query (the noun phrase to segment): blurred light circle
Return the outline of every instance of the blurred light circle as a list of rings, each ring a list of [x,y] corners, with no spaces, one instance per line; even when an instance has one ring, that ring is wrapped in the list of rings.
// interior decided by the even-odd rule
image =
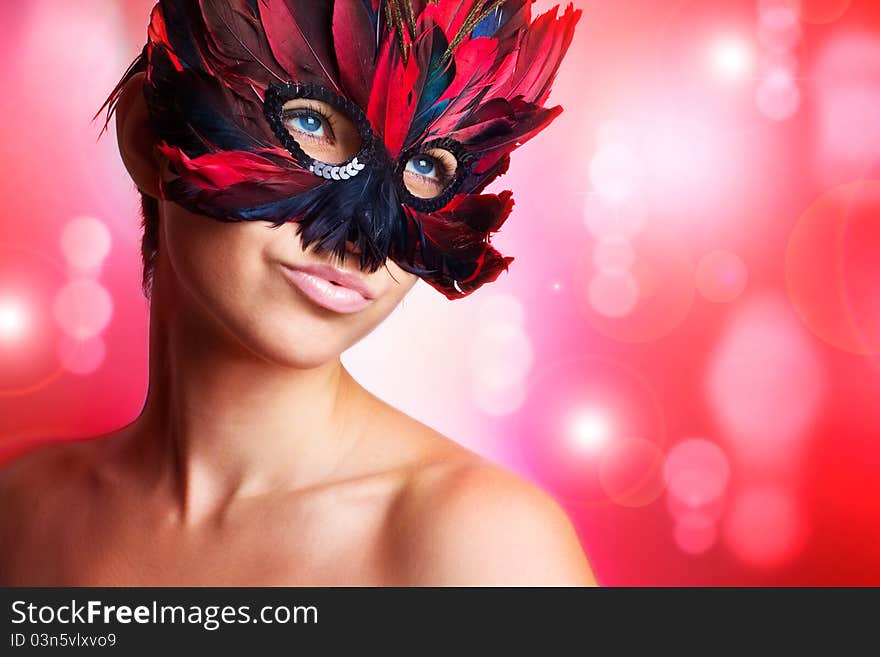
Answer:
[[[816,119],[813,152],[813,166],[823,186],[830,187],[872,177],[880,158],[880,124],[877,120],[876,108],[880,105],[880,86],[875,81],[880,78],[880,39],[875,32],[843,32],[827,40],[823,45],[811,68],[809,80],[812,115]]]
[[[851,5],[851,0],[801,0],[801,19],[805,22],[815,24],[823,24],[833,22],[841,18]]]
[[[723,431],[720,436],[735,451],[737,463],[755,470],[769,469],[796,469],[811,427],[821,408],[827,389],[825,370],[817,354],[814,341],[801,326],[785,299],[778,295],[767,293],[752,298],[740,305],[719,337],[715,351],[710,357],[707,378],[709,405]]]
[[[730,472],[730,467],[726,455],[715,443],[699,438],[692,438],[680,442],[673,446],[666,457],[664,472],[668,492],[689,507],[695,509],[708,505],[722,496],[728,483]]]
[[[70,281],[58,292],[53,305],[54,316],[60,328],[68,335],[80,341],[99,335],[109,323],[112,316],[113,304],[111,296],[101,284],[91,279],[82,278]]]
[[[621,203],[634,195],[640,184],[641,172],[641,161],[632,148],[623,144],[610,144],[600,148],[593,158],[590,165],[590,178],[597,194],[612,204]]]
[[[800,106],[801,96],[799,89],[791,73],[783,68],[773,68],[768,71],[759,84],[756,93],[756,101],[759,111],[766,117],[776,121],[783,121],[793,116]]]
[[[10,84],[30,102],[18,104],[26,114],[18,121],[31,153],[52,151],[53,166],[68,173],[53,180],[52,194],[44,194],[32,189],[22,191],[33,200],[22,207],[32,207],[38,201],[45,212],[57,216],[73,205],[72,199],[88,199],[88,206],[106,216],[136,211],[132,196],[131,180],[116,149],[107,147],[107,135],[96,145],[96,139],[103,124],[100,117],[90,124],[100,102],[114,86],[131,60],[130,36],[123,29],[123,15],[137,10],[134,3],[103,2],[99,3],[28,1],[28,20],[20,28],[22,37],[15,51],[15,65],[8,70],[19,78]],[[138,235],[138,221],[119,222],[132,240]],[[64,149],[57,148],[60,135],[64,135]],[[147,6],[141,5],[139,12],[145,19]],[[59,97],[64,99],[63,111],[59,111]],[[108,131],[113,132],[116,125],[111,121]],[[30,167],[21,167],[33,171],[37,163],[33,162]],[[52,66],[53,62],[64,62],[63,66]]]
[[[606,317],[623,317],[630,313],[637,305],[639,293],[635,278],[628,272],[610,273],[602,271],[592,277],[588,288],[589,302],[593,309],[599,314]]]
[[[55,353],[58,331],[51,315],[51,303],[54,295],[65,279],[65,267],[62,263],[39,251],[0,243],[0,398],[25,396],[37,392],[63,374]],[[0,420],[0,432],[3,424]]]
[[[110,232],[104,223],[94,217],[78,217],[68,222],[64,227],[61,234],[61,248],[69,265],[75,269],[88,271],[97,267],[102,263],[109,253],[111,248],[111,236]]]
[[[472,384],[472,399],[479,409],[488,415],[495,416],[502,416],[511,414],[521,407],[526,398],[526,388],[522,380],[503,387],[493,387],[485,385],[478,379],[473,379]]]
[[[83,6],[72,3],[39,2],[34,4],[17,58],[25,71],[45,69],[43,73],[44,85],[34,85],[29,91],[41,91],[44,97],[39,97],[34,112],[52,112],[40,105],[52,106],[57,97],[52,95],[52,90],[66,99],[69,116],[56,116],[60,120],[70,120],[94,111],[94,94],[118,77],[118,66],[125,61],[125,41],[120,29],[121,23],[120,7],[112,3],[105,6],[106,11],[98,13],[84,10]],[[65,61],[65,66],[51,71],[45,64],[50,61]],[[71,50],[64,45],[71,42],[81,44],[78,48]]]
[[[627,239],[620,235],[609,235],[597,241],[594,248],[593,257],[596,266],[602,273],[613,274],[625,273],[631,266],[635,258],[632,247]]]
[[[803,546],[806,533],[805,521],[792,492],[776,484],[762,484],[743,491],[734,497],[724,524],[724,539],[729,550],[741,561],[753,567],[776,567],[791,561]]]
[[[786,52],[792,50],[797,45],[801,38],[801,26],[796,12],[787,7],[777,7],[764,11],[760,16],[758,31],[758,38],[761,45],[767,49]]]
[[[714,71],[725,78],[733,80],[741,80],[748,76],[754,65],[754,57],[753,50],[750,44],[742,38],[731,36],[717,39],[712,45],[711,49],[710,62]]]
[[[762,76],[766,76],[767,72],[778,69],[791,72],[792,76],[798,68],[798,59],[793,52],[785,50],[769,50],[763,53],[762,60]]]
[[[522,304],[513,294],[497,293],[489,296],[483,300],[479,308],[479,325],[502,324],[520,326],[524,325],[525,312]]]
[[[823,186],[829,187],[866,178],[880,159],[880,126],[874,119],[872,108],[880,105],[880,86],[876,86],[847,72],[845,80],[849,80],[849,85],[842,84],[831,89],[813,81],[813,91],[820,92],[820,97],[813,96],[813,103],[818,113],[818,146],[813,156],[813,165]],[[877,75],[880,75],[880,59],[877,59]]]
[[[748,272],[744,263],[740,257],[731,252],[723,250],[716,250],[706,254],[699,260],[695,273],[695,282],[697,290],[709,301],[718,302],[728,302],[738,298],[745,288],[748,280]]]
[[[652,213],[694,215],[699,208],[703,211],[698,214],[704,217],[714,215],[716,204],[728,202],[737,178],[741,177],[744,156],[742,140],[736,137],[720,111],[713,112],[697,103],[688,103],[683,107],[672,96],[659,106],[651,108],[651,128],[644,133],[641,149],[646,170],[650,172],[649,184],[645,185]]]
[[[711,502],[694,506],[687,503],[676,495],[670,493],[667,485],[667,493],[665,497],[667,510],[672,518],[677,519],[695,512],[708,516],[717,521],[721,518],[725,510],[727,499],[726,493]]]
[[[778,29],[785,29],[797,24],[800,17],[800,10],[799,3],[795,2],[760,2],[758,10],[760,24],[766,25]]]
[[[663,452],[656,444],[641,438],[624,438],[608,442],[603,448],[599,465],[599,477],[601,486],[610,499],[619,505],[627,507],[642,507],[652,503],[662,495],[665,484],[663,476]]]
[[[609,236],[622,236],[628,238],[635,236],[642,228],[645,221],[645,209],[640,199],[634,198],[629,199],[624,203],[612,204],[596,193],[587,195],[584,207],[584,217],[586,226],[593,236],[600,239]]]
[[[576,447],[590,451],[597,450],[605,444],[611,432],[608,419],[599,412],[591,410],[578,410],[571,419],[569,432],[572,442]]]
[[[28,327],[29,321],[29,315],[27,310],[23,303],[17,299],[10,297],[4,297],[0,296],[0,341],[13,341],[19,338],[24,334]]]
[[[597,143],[600,149],[608,146],[625,145],[633,146],[637,141],[637,130],[630,122],[620,119],[610,119],[601,124],[597,132]]]
[[[674,533],[675,543],[682,552],[692,555],[697,555],[705,553],[715,544],[717,537],[717,531],[714,519],[709,515],[698,512],[691,512],[676,519]]]
[[[608,495],[599,481],[599,462],[612,444],[633,436],[640,437],[662,447],[666,438],[665,418],[655,390],[644,377],[627,365],[605,357],[592,356],[566,359],[554,362],[541,361],[542,368],[530,375],[528,407],[517,415],[515,426],[510,426],[511,446],[519,452],[518,458],[529,468],[531,475],[543,481],[574,506],[608,504]],[[606,474],[614,492],[622,489],[610,469]]]
[[[768,12],[781,9],[785,9],[794,13],[794,15],[799,17],[801,12],[801,4],[802,0],[758,0],[757,4],[758,16],[762,15]]]
[[[880,250],[880,181],[865,180],[834,188],[817,199],[799,219],[789,238],[785,258],[785,274],[789,297],[802,321],[817,337],[838,349],[860,355],[879,354],[880,348],[880,260],[877,256]]]
[[[504,388],[524,379],[532,365],[533,353],[531,342],[523,330],[515,324],[495,324],[483,325],[471,344],[471,365],[474,375],[482,385],[491,388]]]
[[[577,265],[575,281],[584,286],[577,295],[579,307],[587,321],[602,334],[623,342],[643,342],[655,339],[667,334],[682,322],[692,307],[695,292],[694,267],[689,251],[675,230],[656,224],[646,224],[644,229],[630,240],[635,258],[627,273],[621,274],[595,273],[591,249],[585,250]]]
[[[82,340],[75,339],[63,334],[59,341],[58,348],[58,358],[66,371],[79,375],[85,375],[93,373],[103,364],[106,354],[106,346],[101,336],[96,336]]]

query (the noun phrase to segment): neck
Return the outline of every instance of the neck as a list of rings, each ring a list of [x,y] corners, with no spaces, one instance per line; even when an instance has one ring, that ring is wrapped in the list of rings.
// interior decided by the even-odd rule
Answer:
[[[236,499],[319,484],[335,474],[360,437],[356,410],[365,393],[337,358],[313,368],[300,369],[271,362],[250,351],[214,319],[205,317],[195,300],[181,298],[185,293],[170,289],[156,278],[151,305],[149,387],[144,409],[132,427],[133,456],[138,465],[146,468],[158,490],[171,490],[181,517],[187,520],[221,511]]]

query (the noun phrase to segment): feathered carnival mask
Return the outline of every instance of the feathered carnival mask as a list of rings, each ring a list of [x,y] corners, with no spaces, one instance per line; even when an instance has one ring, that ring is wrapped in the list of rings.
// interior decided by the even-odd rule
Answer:
[[[570,5],[557,17],[558,6],[532,21],[530,0],[162,0],[152,9],[147,44],[106,101],[108,123],[126,81],[145,70],[144,92],[158,149],[168,161],[172,177],[159,179],[160,196],[193,212],[224,221],[298,222],[303,245],[342,258],[353,242],[363,270],[376,271],[389,258],[452,299],[463,297],[496,278],[514,258],[502,256],[489,242],[512,211],[512,193],[479,194],[487,185],[508,169],[510,152],[546,127],[562,110],[543,107],[581,12]]]

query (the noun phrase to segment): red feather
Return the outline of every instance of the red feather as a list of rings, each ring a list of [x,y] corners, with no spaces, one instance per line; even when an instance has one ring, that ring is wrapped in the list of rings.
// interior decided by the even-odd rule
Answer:
[[[423,276],[428,283],[450,299],[457,299],[469,294],[486,283],[494,281],[515,258],[502,256],[490,243],[490,234],[499,231],[514,206],[511,191],[504,191],[497,195],[460,195],[455,197],[446,210],[431,215],[409,211],[411,242],[417,244],[414,260],[418,266],[424,267],[426,262],[435,263],[437,259],[436,254],[442,254],[442,259],[447,265],[439,271]],[[448,271],[449,263],[454,263],[456,269],[466,269],[468,274],[457,279]],[[423,233],[428,244],[422,244],[419,237]]]
[[[490,82],[494,73],[485,63],[495,57],[498,45],[497,39],[485,37],[468,40],[458,48],[455,58],[456,73],[452,83],[440,98],[438,102],[449,100],[449,104],[428,128],[440,134],[446,134],[462,117],[462,113],[468,110],[469,106],[480,93],[484,86]]]
[[[260,80],[268,78],[280,81],[287,80],[284,71],[275,59],[265,35],[259,24],[259,16],[255,16],[247,0],[228,0],[222,2],[199,1],[205,25],[204,34],[208,52],[203,55],[203,61],[209,69],[215,69],[226,82],[238,87],[239,94],[244,89],[258,85]]]
[[[332,3],[313,0],[259,0],[261,20],[268,42],[275,57],[291,78],[319,82],[334,89],[338,93],[342,93],[329,31],[332,21]]]
[[[173,164],[181,177],[203,189],[221,189],[227,186],[255,179],[265,179],[272,175],[278,175],[287,172],[272,161],[254,153],[239,151],[224,151],[206,154],[195,158],[189,158],[181,149],[162,142],[156,147]]]
[[[183,67],[179,59],[174,52],[170,44],[164,19],[160,5],[158,4],[152,8],[148,30],[148,51],[151,55],[153,48],[162,48],[167,51],[172,62],[176,70],[182,71]],[[150,81],[149,70],[147,72],[147,80]]]
[[[501,149],[511,150],[521,143],[525,142],[543,129],[563,111],[561,107],[544,108],[524,101],[518,97],[508,101],[500,98],[496,98],[483,105],[469,117],[465,124],[451,134],[454,138],[465,144],[472,143],[482,151]]]
[[[197,201],[203,205],[222,205],[231,209],[248,207],[274,201],[283,196],[292,196],[312,189],[323,181],[301,167],[282,149],[265,149],[259,152],[223,151],[190,158],[180,149],[163,142],[156,147],[168,159],[179,178],[195,188]],[[265,155],[281,158],[290,166],[280,166]],[[170,183],[160,180],[160,189],[165,190]]]
[[[443,28],[450,42],[462,25],[469,12],[474,4],[473,0],[448,0],[450,1],[433,4],[429,3],[426,9],[429,12],[435,17],[435,22]]]
[[[574,28],[582,13],[580,9],[576,10],[569,4],[563,16],[557,19],[558,6],[539,16],[523,34],[522,42],[516,52],[516,68],[509,76],[499,77],[499,83],[494,85],[487,95],[487,99],[495,97],[512,98],[520,95],[528,102],[541,105],[548,96],[551,84],[573,37]]]
[[[371,25],[371,19],[366,7],[361,0],[335,2],[332,22],[333,36],[336,58],[338,63],[341,83],[351,99],[362,107],[366,107],[369,102],[371,84],[375,75],[377,41]]]
[[[435,214],[449,222],[463,224],[472,230],[482,234],[497,232],[509,216],[514,204],[511,191],[505,190],[497,195],[491,194],[469,194],[456,196],[446,209]]]
[[[389,87],[389,94],[386,104],[383,135],[386,148],[393,157],[401,152],[417,102],[417,96],[413,93],[401,93],[401,89],[406,90],[412,90],[415,86],[420,74],[419,63],[415,57],[409,57],[405,65],[401,60],[396,63],[390,79],[401,88]]]
[[[398,48],[395,39],[387,39],[383,43],[375,71],[367,107],[367,116],[374,131],[379,135],[383,135],[385,131],[385,121],[389,96],[392,88],[392,73],[395,69],[395,61],[398,55]]]

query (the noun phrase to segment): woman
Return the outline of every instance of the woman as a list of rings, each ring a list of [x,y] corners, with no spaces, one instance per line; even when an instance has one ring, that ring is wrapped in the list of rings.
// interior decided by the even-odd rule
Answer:
[[[393,0],[162,0],[152,11],[147,45],[109,98],[108,120],[115,110],[120,154],[144,201],[144,288],[151,301],[149,388],[143,411],[134,422],[107,435],[38,449],[12,463],[0,473],[0,585],[590,585],[595,581],[567,516],[548,495],[373,396],[353,379],[340,362],[340,354],[383,322],[420,277],[452,300],[496,279],[510,262],[488,243],[512,209],[510,192],[484,196],[478,192],[507,169],[510,151],[548,125],[561,109],[542,106],[580,13],[570,9],[531,20],[529,1]]]

